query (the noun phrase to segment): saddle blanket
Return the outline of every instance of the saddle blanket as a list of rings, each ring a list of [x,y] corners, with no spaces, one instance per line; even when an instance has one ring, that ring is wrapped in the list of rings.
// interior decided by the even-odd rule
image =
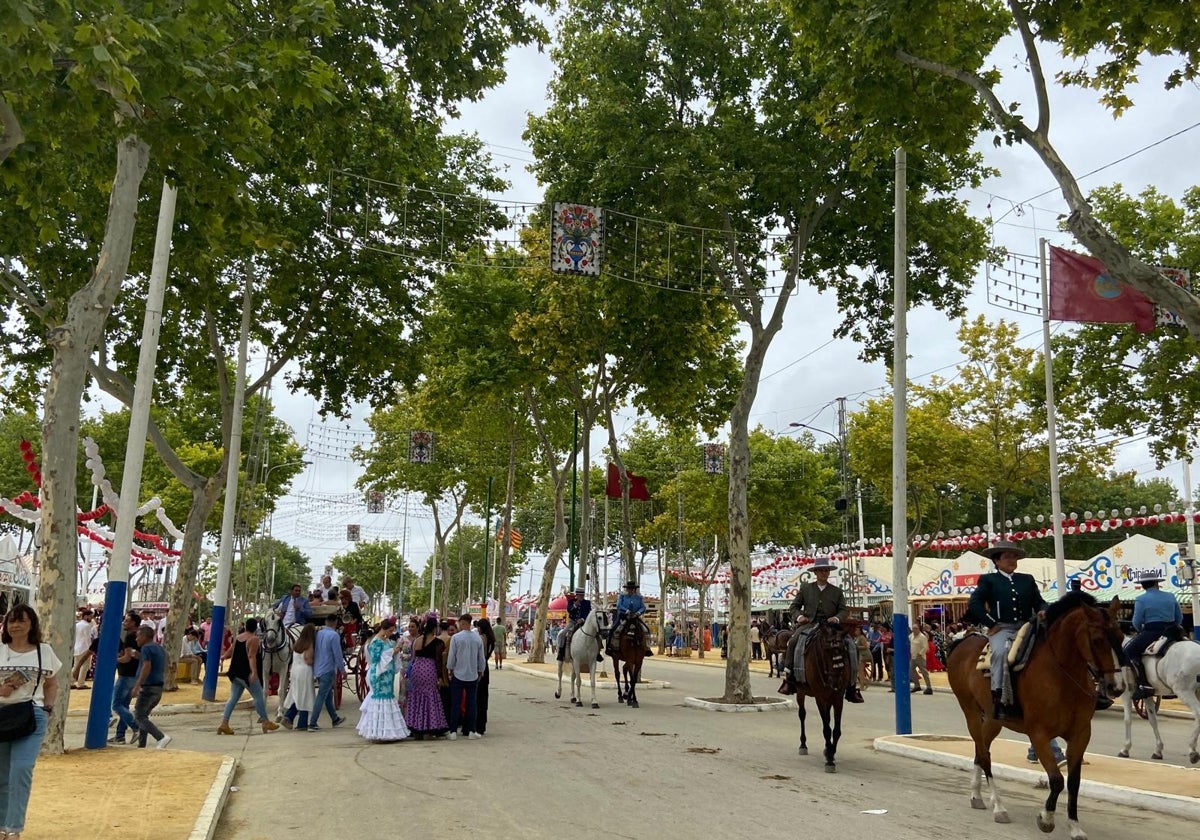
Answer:
[[[1008,650],[1006,660],[1012,672],[1019,672],[1024,668],[1028,661],[1036,636],[1035,622],[1030,621],[1021,625],[1014,634]],[[992,649],[989,641],[981,652],[976,668],[981,672],[990,673]]]

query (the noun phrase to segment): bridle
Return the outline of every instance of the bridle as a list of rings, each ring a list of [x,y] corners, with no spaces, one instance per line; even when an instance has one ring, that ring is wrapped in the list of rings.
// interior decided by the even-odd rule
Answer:
[[[1092,662],[1089,655],[1084,657],[1084,663],[1093,682],[1093,688],[1089,689],[1080,684],[1072,675],[1070,670],[1059,655],[1049,632],[1045,632],[1045,637],[1055,663],[1071,682],[1085,694],[1094,698],[1100,695],[1100,691],[1095,687],[1104,682],[1104,675],[1121,673],[1125,667],[1123,650],[1119,645],[1114,648],[1117,653],[1116,668],[1103,668]],[[1079,607],[1084,610],[1095,609],[1100,610],[1084,604]]]

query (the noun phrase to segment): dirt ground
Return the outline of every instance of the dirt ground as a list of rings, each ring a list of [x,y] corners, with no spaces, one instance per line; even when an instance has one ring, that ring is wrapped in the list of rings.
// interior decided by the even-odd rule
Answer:
[[[93,750],[77,749],[60,756],[43,756],[37,760],[23,840],[61,840],[65,838],[86,838],[90,840],[187,840],[194,827],[197,815],[225,758],[218,754],[173,750],[138,749],[126,746]]]

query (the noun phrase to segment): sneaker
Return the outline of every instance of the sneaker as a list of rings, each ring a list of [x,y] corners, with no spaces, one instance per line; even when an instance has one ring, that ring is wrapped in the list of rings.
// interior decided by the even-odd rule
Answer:
[[[923,692],[924,695],[933,695],[934,691],[930,688],[926,688]]]
[[[472,732],[466,737],[473,740],[481,739],[482,735],[477,732]]]
[[[126,736],[123,734],[119,736],[114,734],[107,739],[107,744],[120,745],[126,745]]]
[[[286,717],[283,717],[280,722],[285,729],[292,730],[294,726],[294,724],[292,720]]]
[[[453,741],[457,740],[459,736],[457,732],[450,732],[447,736],[448,741]]]
[[[118,721],[118,718],[114,717],[110,719],[108,726],[111,729],[115,727]]]
[[[166,734],[159,740],[158,740],[155,746],[155,749],[160,750],[165,749],[173,739],[171,735]]]
[[[332,727],[336,727],[346,722],[346,717],[338,717],[332,721]]]
[[[315,724],[311,724],[307,727],[307,731],[312,732],[316,732],[320,731],[320,727]]]
[[[1027,762],[1033,764],[1038,763],[1038,759],[1035,752],[1031,747],[1027,751]]]

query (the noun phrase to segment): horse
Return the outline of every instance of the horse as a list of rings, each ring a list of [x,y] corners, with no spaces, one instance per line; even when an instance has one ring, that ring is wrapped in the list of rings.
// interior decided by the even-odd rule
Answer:
[[[846,690],[852,683],[854,676],[851,672],[843,633],[833,625],[826,623],[811,632],[812,636],[804,650],[804,684],[797,682],[796,691],[801,738],[799,748],[799,755],[807,755],[806,720],[806,697],[812,697],[821,716],[824,739],[825,772],[836,773],[835,755],[841,732],[841,722]]]
[[[1151,759],[1162,760],[1164,745],[1158,727],[1157,704],[1153,699],[1167,695],[1174,695],[1190,709],[1194,721],[1189,744],[1189,760],[1193,765],[1200,761],[1200,753],[1197,749],[1197,742],[1200,737],[1200,644],[1193,640],[1184,640],[1174,643],[1161,658],[1150,655],[1143,656],[1143,662],[1149,685],[1154,687],[1156,697],[1145,703],[1146,715],[1155,737],[1156,747]],[[1132,744],[1132,712],[1133,703],[1130,692],[1124,698],[1125,744],[1117,756],[1125,758],[1129,757]],[[1130,685],[1134,684],[1131,672],[1126,678]]]
[[[592,609],[582,625],[573,632],[564,661],[558,662],[558,687],[554,696],[559,699],[562,693],[562,678],[566,659],[570,658],[571,666],[570,686],[571,690],[571,703],[577,706],[582,706],[582,674],[590,673],[591,695],[591,709],[598,709],[599,705],[596,699],[596,672],[597,656],[601,648],[600,633],[607,628],[607,614],[602,610]]]
[[[1045,619],[1025,667],[1014,684],[1015,699],[1025,712],[1022,718],[995,719],[989,677],[976,666],[988,639],[980,634],[969,635],[952,647],[948,660],[949,682],[962,710],[975,747],[971,808],[985,809],[980,782],[986,776],[995,823],[1011,822],[992,777],[990,745],[1005,727],[1027,735],[1048,777],[1050,793],[1036,819],[1042,832],[1053,832],[1056,802],[1065,784],[1049,743],[1056,737],[1064,737],[1067,743],[1068,826],[1072,840],[1086,840],[1087,835],[1078,823],[1077,801],[1084,755],[1091,736],[1091,725],[1098,698],[1096,683],[1102,683],[1106,697],[1115,697],[1124,692],[1122,637],[1116,625],[1121,603],[1115,597],[1106,610],[1084,592],[1069,592],[1045,611]]]
[[[283,704],[289,688],[292,647],[300,633],[301,625],[283,626],[282,619],[270,610],[261,625],[261,648],[263,656],[261,682],[265,692],[271,674],[279,675],[277,694],[278,698],[276,720],[281,719],[285,710]]]
[[[787,646],[793,631],[789,629],[772,629],[762,640],[765,654],[769,665],[769,677],[782,676],[785,665],[783,661]]]
[[[640,617],[631,616],[614,640],[615,646],[612,656],[618,691],[618,701],[626,703],[632,708],[639,708],[636,692],[636,686],[639,680],[645,653],[646,640]]]

